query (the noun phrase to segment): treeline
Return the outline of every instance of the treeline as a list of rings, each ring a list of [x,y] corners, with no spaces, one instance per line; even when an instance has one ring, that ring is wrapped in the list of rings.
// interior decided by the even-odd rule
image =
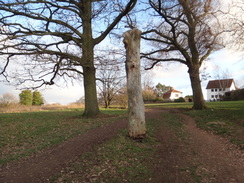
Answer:
[[[0,104],[4,106],[8,106],[12,104],[17,104],[19,103],[23,105],[29,106],[33,105],[35,106],[39,106],[44,104],[44,99],[41,93],[42,92],[37,91],[33,91],[33,92],[30,90],[23,90],[19,95],[19,101],[13,94],[7,93],[3,94],[0,98]]]
[[[128,104],[127,93],[126,85],[124,84],[122,87],[118,88],[116,87],[118,86],[112,83],[109,83],[109,84],[102,87],[101,88],[99,92],[99,102],[100,106],[104,106],[105,108],[109,108],[113,106],[117,106],[122,108],[126,108]],[[143,85],[142,92],[143,100],[145,103],[158,102],[168,102],[170,101],[164,99],[163,96],[166,92],[173,89],[173,87],[171,86],[167,86],[163,84],[159,83],[156,85],[154,85],[150,82],[144,82]],[[179,99],[174,99],[174,102],[181,102],[190,101],[187,99],[192,99],[192,96],[186,96],[185,98],[181,97],[177,98]]]

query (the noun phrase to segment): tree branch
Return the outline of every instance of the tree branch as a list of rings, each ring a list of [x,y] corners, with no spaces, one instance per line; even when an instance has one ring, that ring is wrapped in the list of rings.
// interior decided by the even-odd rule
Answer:
[[[114,20],[101,35],[95,39],[94,38],[94,43],[95,45],[101,42],[111,31],[118,23],[125,15],[133,9],[137,2],[137,0],[130,0],[129,3],[128,2],[124,10],[122,10],[122,11]]]

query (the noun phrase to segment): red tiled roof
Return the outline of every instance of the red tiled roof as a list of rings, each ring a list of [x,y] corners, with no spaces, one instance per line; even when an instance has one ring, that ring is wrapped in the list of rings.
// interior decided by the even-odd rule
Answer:
[[[183,93],[177,90],[170,90],[171,94],[172,92],[177,93]]]
[[[212,80],[208,82],[206,89],[221,88],[230,88],[232,84],[234,81],[233,79],[223,79],[221,80]],[[235,87],[237,88],[236,85]],[[235,86],[235,83],[234,84]]]

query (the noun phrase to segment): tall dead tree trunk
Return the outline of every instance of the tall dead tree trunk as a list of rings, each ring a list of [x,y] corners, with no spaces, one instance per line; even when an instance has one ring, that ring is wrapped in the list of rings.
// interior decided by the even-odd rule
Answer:
[[[134,139],[140,139],[145,137],[146,133],[146,127],[145,118],[144,105],[142,95],[141,79],[140,68],[140,45],[141,31],[137,29],[133,29],[133,30],[128,31],[123,34],[125,47],[126,49],[126,70],[127,80],[128,102],[128,113],[129,127],[129,136]]]

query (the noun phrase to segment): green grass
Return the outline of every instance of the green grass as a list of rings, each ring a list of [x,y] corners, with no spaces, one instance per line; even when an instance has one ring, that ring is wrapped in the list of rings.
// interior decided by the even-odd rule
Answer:
[[[198,127],[207,131],[229,138],[231,142],[237,145],[242,149],[244,148],[244,101],[222,101],[220,102],[206,102],[208,109],[206,110],[190,110],[192,103],[170,103],[152,104],[148,104],[145,106],[151,108],[155,107],[168,108],[174,108],[185,109],[187,114],[194,118]]]
[[[215,105],[215,108],[201,111],[188,111],[187,114],[194,118],[198,127],[210,132],[229,138],[231,142],[241,147],[242,149],[244,146],[244,108],[238,108],[230,107],[226,108],[225,106],[216,107]]]
[[[241,109],[244,110],[244,101],[222,101],[220,102],[208,102],[206,103],[208,107],[208,108],[217,109],[224,109],[237,110]]]
[[[0,114],[0,153],[1,151],[0,165],[1,165],[10,161],[18,159],[22,157],[27,156],[35,152],[60,143],[74,136],[85,132],[90,129],[100,126],[106,123],[111,122],[117,119],[125,114],[125,110],[101,110],[105,114],[110,114],[92,119],[82,118],[81,115],[83,111],[78,109],[74,109],[72,110],[64,110],[44,112],[36,112],[14,113],[8,113]]]
[[[156,126],[160,124],[160,120],[149,119],[147,122],[147,138],[142,141],[138,142],[131,139],[127,136],[127,130],[121,130],[119,134],[114,138],[100,145],[94,149],[90,152],[85,153],[78,159],[69,167],[59,175],[53,178],[53,182],[63,181],[64,182],[107,182],[111,183],[124,182],[129,182],[133,183],[140,182],[149,182],[153,173],[152,170],[151,165],[154,160],[154,153],[156,153],[156,149],[157,141],[155,135],[157,130]]]
[[[127,113],[127,110],[123,109],[107,109],[101,108],[100,110],[103,114],[114,115],[123,115]]]
[[[191,110],[187,112],[187,114],[194,118],[198,127],[211,132],[225,137],[230,139],[231,142],[237,145],[242,149],[244,148],[244,101],[232,101],[228,102],[213,102],[207,103],[207,105],[209,109],[205,110],[197,111]]]
[[[108,182],[112,183],[123,182],[141,182],[150,178],[151,170],[147,166],[145,159],[153,155],[153,149],[149,148],[151,146],[149,142],[141,143],[133,141],[126,137],[125,130],[121,133],[115,138],[99,146],[96,150],[92,152],[88,152],[82,155],[71,167],[67,168],[65,172],[55,178],[53,181],[61,180],[65,182],[82,182],[85,180],[89,180],[89,182]],[[69,173],[72,172],[72,175]]]
[[[192,108],[193,104],[194,103],[188,103],[184,102],[186,103],[157,103],[149,104],[145,104],[145,107],[154,108],[159,108],[157,107],[164,108],[185,108],[189,109]]]
[[[243,108],[244,110],[244,101],[223,101],[219,102],[206,102],[207,107],[211,109],[236,109]],[[177,103],[171,102],[173,103],[161,103],[145,104],[145,107],[154,108],[152,107],[169,108],[181,108],[188,109],[192,108],[193,104],[194,103],[187,103],[189,102],[181,103]]]

